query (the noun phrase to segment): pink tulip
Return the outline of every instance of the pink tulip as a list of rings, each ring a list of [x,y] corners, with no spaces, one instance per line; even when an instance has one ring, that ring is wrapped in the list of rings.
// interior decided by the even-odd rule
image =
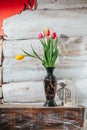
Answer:
[[[41,31],[38,35],[39,40],[40,39],[44,38],[44,32]]]

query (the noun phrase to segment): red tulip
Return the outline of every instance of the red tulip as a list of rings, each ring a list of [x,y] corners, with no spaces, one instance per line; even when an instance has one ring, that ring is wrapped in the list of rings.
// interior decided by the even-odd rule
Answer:
[[[52,39],[55,39],[57,37],[56,32],[53,32],[51,36]]]

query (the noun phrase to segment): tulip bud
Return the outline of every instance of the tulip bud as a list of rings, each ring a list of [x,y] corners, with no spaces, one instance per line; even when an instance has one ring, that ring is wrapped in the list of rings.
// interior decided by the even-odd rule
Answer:
[[[41,33],[38,34],[38,38],[40,39],[44,38],[44,32],[42,30]]]
[[[24,57],[24,55],[20,54],[14,57],[16,58],[14,59],[18,60],[22,60]]]
[[[57,37],[56,32],[53,32],[51,36],[52,39],[55,39]]]
[[[51,30],[47,29],[45,31],[45,36],[48,36],[46,37],[50,36],[50,31]]]

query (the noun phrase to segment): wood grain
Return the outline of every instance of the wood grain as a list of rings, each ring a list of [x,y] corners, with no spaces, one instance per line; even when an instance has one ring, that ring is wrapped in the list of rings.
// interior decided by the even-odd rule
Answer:
[[[2,29],[3,29],[5,35],[3,45],[3,52],[4,56],[3,67],[3,83],[7,83],[3,85],[4,102],[25,102],[31,100],[29,101],[43,102],[43,95],[38,95],[38,97],[36,97],[35,93],[39,91],[43,92],[41,87],[39,86],[42,86],[42,81],[44,78],[46,74],[46,72],[41,63],[36,60],[32,60],[31,58],[27,58],[27,57],[22,61],[15,61],[13,57],[17,54],[22,53],[21,48],[26,49],[26,50],[31,52],[30,45],[32,44],[41,56],[42,54],[42,49],[37,38],[37,33],[46,28],[50,28],[52,31],[56,31],[58,35],[59,41],[59,54],[60,56],[56,64],[55,74],[57,77],[57,79],[70,79],[74,80],[73,86],[74,85],[77,87],[79,95],[79,104],[87,106],[87,90],[86,92],[87,85],[86,87],[87,81],[86,83],[87,77],[87,8],[87,1],[85,0],[56,0],[58,1],[50,0],[42,0],[38,1],[38,10],[32,11],[27,10],[19,14],[13,16],[4,20]],[[37,87],[31,93],[27,90],[33,90],[32,85],[34,88],[36,83]],[[30,99],[28,100],[28,97],[25,98],[25,94],[30,94]]]
[[[74,57],[76,59],[77,57],[77,60],[84,59],[82,60],[86,60],[87,50],[87,38],[86,36],[82,37],[78,36],[79,37],[70,37],[66,38],[62,37],[65,35],[61,34],[58,38],[59,38],[59,56],[67,56],[67,58],[71,56],[71,59],[72,61]],[[27,40],[17,40],[3,41],[3,52],[4,58],[13,57],[18,54],[23,53],[22,49],[23,49],[31,53],[32,53],[31,46],[32,45],[33,47],[39,55],[42,55],[43,54],[42,47],[42,46],[39,40],[35,39],[29,40],[25,39]]]
[[[82,8],[86,8],[87,6],[87,1],[85,0],[37,0],[38,4],[38,9],[69,9]]]
[[[0,86],[0,98],[2,98],[2,88]]]
[[[34,59],[27,57],[21,61],[17,61],[13,58],[5,58],[3,62],[3,81],[4,83],[9,82],[13,82],[26,81],[43,80],[46,74],[46,70],[45,69],[41,64],[41,62],[35,59]],[[64,60],[64,58],[57,61],[56,66],[54,73],[56,75],[57,79],[63,78],[62,79],[66,78],[70,79],[70,78],[74,79],[79,78],[86,78],[87,76],[86,69],[87,71],[87,63],[86,61],[66,60],[66,56]],[[25,76],[24,74],[25,72]]]
[[[2,64],[2,45],[3,41],[1,39],[0,41],[0,67]]]
[[[68,36],[86,36],[87,34],[87,29],[86,31],[87,25],[87,11],[86,9],[84,10],[51,10],[45,10],[25,11],[20,14],[12,16],[13,17],[8,18],[3,21],[3,29],[5,36],[6,39],[22,39],[37,38],[37,34],[42,30],[48,28],[49,28],[53,31],[56,31],[58,34],[59,35],[62,33]],[[39,23],[38,21],[37,19],[39,19]]]
[[[6,102],[12,103],[10,102],[17,103],[43,103],[45,102],[45,98],[44,91],[43,82],[36,82],[32,81],[34,82],[29,82],[15,83],[11,83],[2,85],[3,93],[4,104]]]
[[[44,104],[45,100],[44,86],[43,81],[31,81],[29,82],[20,82],[4,84],[2,85],[3,95],[3,102],[6,103],[27,103],[33,105],[31,104],[36,104],[36,105],[40,104]],[[67,106],[71,106],[75,105],[74,106],[79,104],[85,106],[87,106],[87,79],[78,79],[72,80],[64,79],[66,80],[62,79],[64,80],[58,80],[57,83],[57,91],[60,87],[60,83],[62,82],[66,84],[67,85],[66,87],[72,92],[71,96],[72,98],[72,102],[69,102],[64,105]],[[57,93],[56,92],[55,100],[58,105],[62,103],[61,102],[58,97]]]
[[[32,129],[41,130],[41,129],[43,130],[53,128],[53,130],[59,128],[62,128],[63,130],[64,126],[65,126],[69,128],[69,130],[75,130],[75,128],[75,126],[77,126],[76,128],[78,128],[83,127],[84,119],[84,107],[52,107],[48,107],[50,108],[45,107],[37,106],[39,107],[31,106],[26,107],[21,106],[19,107],[11,106],[7,108],[6,107],[4,108],[2,104],[0,107],[0,117],[2,117],[0,121],[0,127],[4,129],[5,126],[7,126],[8,130],[12,129],[12,128],[17,130],[22,129],[22,130],[32,128]],[[57,129],[59,130],[61,129]]]
[[[2,67],[0,67],[0,88],[2,84]]]
[[[42,56],[42,47],[39,40],[34,39],[32,40],[16,40],[4,41],[3,44],[3,53],[5,60],[4,58],[3,67],[3,82],[21,81],[36,80],[41,80],[44,78],[45,74],[45,69],[44,69],[39,61],[28,57],[26,58],[22,61],[18,61],[14,60],[14,56],[21,53],[23,54],[22,48],[23,49],[31,53],[31,45],[32,45],[39,55]],[[59,56],[58,60],[56,64],[56,71],[55,71],[58,78],[86,78],[87,76],[87,74],[85,70],[87,69],[87,64],[86,57],[87,52],[86,48],[87,44],[87,37],[71,37],[67,39],[62,37],[64,37],[64,35],[61,35],[59,38]],[[26,75],[24,78],[23,74],[25,71]],[[18,71],[15,73],[16,69]],[[11,72],[12,70],[12,74]],[[67,70],[67,74],[66,72]],[[31,72],[31,76],[30,74]],[[77,72],[77,76],[76,74]],[[37,77],[36,75],[37,73]],[[33,80],[32,78],[33,76]]]

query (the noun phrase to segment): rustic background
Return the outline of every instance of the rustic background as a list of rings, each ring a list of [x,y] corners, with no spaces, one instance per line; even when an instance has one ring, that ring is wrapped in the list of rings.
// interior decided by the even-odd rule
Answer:
[[[42,49],[37,38],[37,33],[46,28],[50,28],[52,31],[56,31],[58,35],[59,39],[59,56],[58,60],[56,64],[55,75],[56,75],[58,80],[58,85],[61,80],[69,85],[75,87],[78,93],[78,104],[80,104],[86,107],[87,105],[87,0],[38,0],[37,2],[38,4],[37,9],[31,11],[27,10],[8,18],[3,20],[3,25],[2,29],[3,29],[5,35],[4,40],[0,39],[0,93],[0,97],[1,99],[3,94],[3,103],[41,103],[45,101],[43,86],[43,79],[46,74],[45,70],[41,64],[36,60],[28,57],[21,61],[17,61],[13,58],[16,54],[23,53],[21,49],[26,49],[27,51],[31,51],[31,47],[30,49],[31,44],[37,50],[40,55],[42,55]]]

